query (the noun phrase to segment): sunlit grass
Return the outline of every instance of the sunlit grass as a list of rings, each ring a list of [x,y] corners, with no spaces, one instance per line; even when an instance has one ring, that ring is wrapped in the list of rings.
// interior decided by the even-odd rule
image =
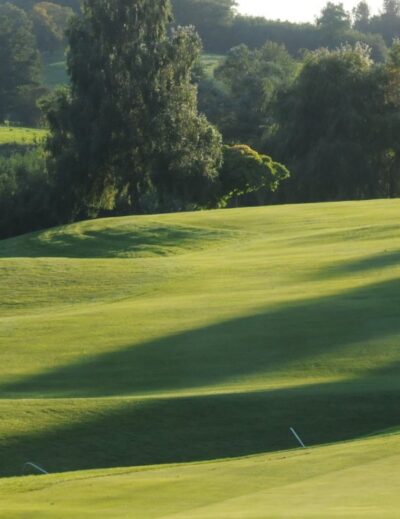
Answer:
[[[45,130],[36,129],[20,127],[6,126],[0,126],[0,145],[30,145],[40,143],[45,138],[46,134]]]
[[[259,454],[297,447],[288,427],[296,426],[307,444],[314,446],[358,438],[397,426],[400,391],[399,363],[400,233],[398,200],[289,206],[95,220],[0,242],[0,365],[1,381],[0,472],[4,475],[19,475],[24,461],[35,461],[53,472],[210,460]],[[377,443],[361,442],[312,451],[303,472],[296,453],[227,463],[224,479],[216,475],[222,464],[168,468],[145,472],[129,471],[126,481],[139,494],[143,484],[139,474],[148,474],[148,485],[158,497],[164,495],[165,478],[172,480],[164,500],[151,504],[147,493],[135,502],[137,517],[157,517],[180,512],[182,517],[204,517],[180,500],[182,490],[176,482],[176,474],[186,473],[203,481],[197,491],[185,486],[189,501],[205,507],[205,517],[259,517],[264,506],[279,514],[278,495],[290,518],[299,502],[298,516],[321,515],[324,505],[333,509],[332,516],[341,512],[326,492],[325,481],[339,493],[345,489],[342,447],[346,453],[348,477],[361,477],[358,467],[365,459],[368,467],[364,484],[374,489],[372,470],[380,470],[387,481],[394,460],[380,463],[398,447],[397,438],[380,438]],[[39,514],[52,514],[49,501],[56,498],[60,518],[67,509],[62,493],[69,487],[76,497],[76,510],[84,510],[83,499],[90,495],[94,506],[85,509],[88,514],[121,500],[107,517],[133,502],[120,476],[104,473],[117,494],[103,499],[96,479],[78,493],[74,476],[61,476],[57,497],[48,488],[17,503],[12,492],[37,483],[11,481],[0,486],[11,514],[35,502]],[[356,485],[343,506],[343,515],[368,513],[385,504],[380,487],[364,508],[354,509],[362,496],[361,486]],[[273,494],[275,472],[264,465],[272,460],[282,489]],[[259,495],[256,478],[247,474],[262,465],[259,483],[264,490]],[[246,496],[235,505],[235,490],[242,484]],[[315,504],[303,501],[313,487],[316,491]],[[389,517],[397,500],[391,500],[382,511]],[[325,479],[324,464],[331,466],[332,475]],[[216,485],[215,495],[208,489],[208,479]],[[235,463],[243,475],[234,480]],[[315,469],[315,488],[308,478]],[[299,485],[290,498],[295,478]],[[216,471],[215,479],[205,472]],[[248,502],[254,494],[254,508]]]

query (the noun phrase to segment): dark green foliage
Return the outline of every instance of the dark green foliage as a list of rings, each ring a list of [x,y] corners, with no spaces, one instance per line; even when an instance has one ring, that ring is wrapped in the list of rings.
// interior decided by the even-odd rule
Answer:
[[[344,33],[350,30],[351,26],[351,20],[350,15],[344,8],[343,3],[336,4],[332,2],[328,2],[322,11],[321,16],[317,20],[317,25],[320,29],[326,33],[336,34],[339,33]]]
[[[54,3],[48,2],[38,2],[29,13],[34,25],[34,31],[38,44],[39,49],[43,52],[53,52],[58,49],[62,49],[66,45],[65,36],[65,32],[67,28],[69,19],[73,16],[73,10],[68,7],[64,7]]]
[[[286,186],[287,199],[295,201],[317,201],[399,196],[399,171],[393,169],[396,155],[399,113],[394,103],[390,101],[387,94],[389,85],[386,66],[375,67],[369,56],[368,49],[359,45],[354,48],[347,46],[335,51],[321,50],[308,55],[300,75],[289,92],[280,97],[277,113],[279,125],[274,148],[280,159],[286,161],[293,173],[293,178]],[[391,77],[397,90],[400,84],[397,64]]]
[[[60,6],[69,8],[76,12],[79,12],[81,8],[81,0],[55,0],[51,2]],[[42,0],[12,0],[12,3],[17,6],[26,11],[32,11],[36,4],[42,3]],[[6,3],[6,0],[0,0],[0,4]]]
[[[37,107],[37,99],[43,94],[43,90],[40,86],[41,82],[41,64],[31,21],[25,12],[11,4],[6,3],[0,6],[0,124],[7,120],[22,122],[29,125],[33,125],[37,123],[40,117],[40,113]]]
[[[232,49],[223,63],[216,71],[216,78],[222,82],[229,95],[229,102],[225,106],[225,112],[221,121],[212,118],[212,114],[208,114],[212,120],[216,122],[223,132],[225,138],[230,141],[243,141],[258,147],[262,136],[269,129],[271,104],[274,100],[278,90],[287,86],[293,81],[297,68],[296,62],[290,57],[285,48],[275,43],[267,42],[261,49],[251,50],[244,45]]]
[[[364,33],[369,32],[369,27],[371,14],[369,4],[365,1],[361,1],[353,10],[353,17],[354,21],[353,25],[354,29],[360,32]]]
[[[232,146],[224,146],[224,161],[220,176],[220,205],[225,206],[232,201],[239,206],[239,197],[262,190],[271,191],[275,191],[278,187],[281,181],[287,179],[290,175],[286,167],[272,160],[271,157],[259,153],[245,145],[236,145]]]
[[[6,238],[27,232],[40,229],[52,223],[50,207],[51,199],[51,191],[49,179],[46,170],[43,150],[39,148],[25,153],[13,153],[9,156],[0,155],[0,239]]]
[[[394,38],[398,38],[400,35],[400,2],[397,0],[383,0],[383,7],[379,15],[371,16],[371,15],[368,3],[364,1],[360,2],[353,12],[354,18],[354,28],[359,31],[366,33],[373,33],[381,35],[385,41],[387,45],[391,45]]]
[[[175,199],[180,208],[204,202],[207,188],[216,177],[221,157],[221,143],[219,134],[197,111],[196,89],[191,83],[191,70],[199,55],[200,41],[192,29],[180,29],[168,34],[171,18],[170,1],[166,0],[151,4],[144,0],[129,2],[122,0],[113,2],[88,0],[84,6],[84,17],[74,19],[68,32],[70,46],[68,66],[72,84],[72,89],[58,92],[45,105],[51,132],[47,146],[52,158],[50,165],[55,174],[66,217],[90,216],[102,209],[113,209],[117,201],[122,209],[135,212],[146,211],[150,195],[152,208],[168,206],[167,199]]]
[[[179,24],[193,24],[199,32],[205,47],[209,52],[220,53],[226,53],[233,47],[243,44],[252,49],[262,47],[266,41],[272,41],[285,46],[289,53],[296,57],[301,54],[304,49],[315,50],[322,46],[332,49],[345,43],[354,44],[359,41],[366,43],[371,46],[373,58],[379,61],[384,61],[386,54],[386,46],[379,29],[373,29],[364,25],[355,16],[354,29],[351,25],[350,14],[345,11],[342,4],[328,3],[316,24],[297,24],[284,21],[268,20],[264,18],[239,15],[235,14],[233,0],[174,0],[174,11]],[[358,17],[362,15],[362,8]],[[363,34],[365,33],[379,33],[377,34]]]
[[[234,8],[236,4],[235,0],[172,0],[172,5],[177,25],[186,26],[195,25],[196,29],[199,33],[204,43],[205,49],[214,52],[223,51],[227,50],[227,44],[226,39],[234,18]]]

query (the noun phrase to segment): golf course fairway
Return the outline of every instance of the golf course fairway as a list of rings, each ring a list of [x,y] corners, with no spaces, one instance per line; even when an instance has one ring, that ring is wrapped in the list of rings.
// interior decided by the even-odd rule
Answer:
[[[133,517],[137,518],[396,517],[400,508],[398,464],[400,460],[400,218],[400,203],[395,200],[299,205],[104,219],[79,223],[0,241],[0,517]],[[19,477],[31,472],[25,463],[34,462],[51,475]],[[289,427],[294,427],[308,448],[301,450]]]

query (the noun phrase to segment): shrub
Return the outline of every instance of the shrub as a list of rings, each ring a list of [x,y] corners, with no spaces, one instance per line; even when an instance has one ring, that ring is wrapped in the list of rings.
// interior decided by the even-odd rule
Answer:
[[[50,207],[51,197],[51,187],[45,164],[45,157],[42,148],[22,153],[16,153],[10,156],[0,156],[0,238],[6,238],[45,227],[51,224],[52,216]]]
[[[238,204],[238,198],[244,195],[262,190],[276,191],[281,181],[289,177],[290,174],[287,168],[281,164],[273,161],[271,157],[259,153],[248,146],[239,144],[232,146],[224,146],[223,150],[224,158],[224,162],[220,174],[220,205],[224,206],[229,205],[230,201],[234,200]]]

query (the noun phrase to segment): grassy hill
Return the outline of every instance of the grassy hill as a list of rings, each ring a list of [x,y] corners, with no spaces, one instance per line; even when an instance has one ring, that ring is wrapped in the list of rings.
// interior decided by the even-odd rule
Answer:
[[[397,469],[399,461],[398,437],[388,436],[382,438],[299,451],[249,457],[244,459],[192,464],[70,473],[66,475],[0,480],[1,517],[9,519],[22,517],[47,518],[92,517],[119,518],[123,517],[185,519],[302,518],[306,517],[325,518],[393,518],[398,516],[400,475]]]
[[[399,476],[393,475],[398,449],[400,379],[399,375],[400,233],[398,200],[369,202],[307,205],[112,219],[85,222],[0,242],[0,371],[0,475],[20,475],[24,462],[33,461],[53,472],[111,468],[116,470],[0,482],[0,499],[9,508],[6,517],[23,517],[24,508],[34,505],[39,517],[62,517],[62,502],[81,517],[102,513],[109,507],[119,518],[128,507],[137,506],[137,517],[187,517],[192,504],[206,508],[190,513],[190,517],[262,517],[266,506],[273,517],[329,516],[320,510],[332,509],[332,516],[390,514],[399,503],[395,495]],[[277,452],[297,447],[288,427],[295,426],[312,451]],[[184,462],[188,465],[129,469],[121,468]],[[250,458],[207,464],[191,463],[245,456]],[[339,444],[371,435],[377,438]],[[334,495],[345,495],[339,503]]]

